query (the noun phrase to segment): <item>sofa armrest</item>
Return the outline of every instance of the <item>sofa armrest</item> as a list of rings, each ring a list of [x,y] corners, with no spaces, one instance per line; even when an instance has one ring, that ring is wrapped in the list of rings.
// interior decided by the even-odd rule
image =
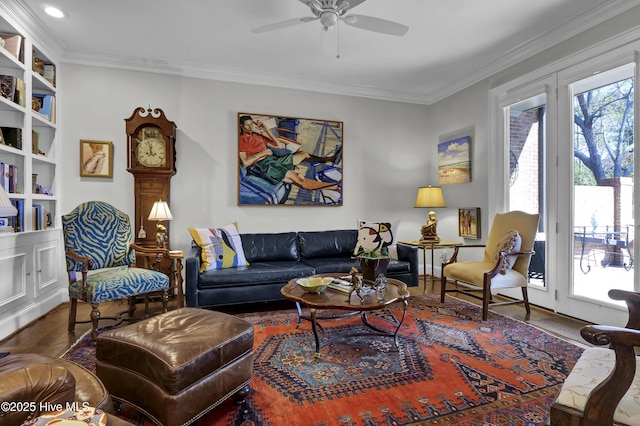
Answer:
[[[409,262],[411,270],[411,282],[410,286],[419,286],[419,273],[418,275],[419,265],[418,248],[414,246],[398,243],[397,248],[398,260],[406,261]]]
[[[192,249],[189,253],[185,260],[185,289],[186,307],[198,307],[198,300],[197,293],[199,276],[200,266],[200,255],[198,250]]]

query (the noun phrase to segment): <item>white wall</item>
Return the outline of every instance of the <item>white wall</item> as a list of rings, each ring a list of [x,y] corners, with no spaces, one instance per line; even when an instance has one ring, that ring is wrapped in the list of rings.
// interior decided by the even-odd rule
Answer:
[[[163,109],[167,117],[177,124],[177,174],[171,179],[171,209],[175,219],[171,224],[172,248],[188,248],[191,240],[186,228],[218,226],[237,220],[241,232],[270,232],[354,228],[356,219],[400,221],[398,236],[402,239],[418,239],[421,224],[425,222],[426,210],[413,208],[418,186],[437,183],[437,132],[431,129],[426,119],[428,110],[426,106],[293,90],[67,64],[61,64],[59,86],[62,94],[59,105],[62,148],[61,172],[62,214],[66,213],[82,202],[94,199],[110,202],[132,216],[134,207],[133,178],[127,171],[125,120],[139,106]],[[237,112],[263,113],[344,121],[344,205],[339,207],[297,206],[237,206]],[[79,139],[113,141],[115,159],[113,179],[79,178]],[[462,185],[467,193],[484,192],[483,178],[470,185]],[[450,232],[442,226],[439,233],[448,240],[457,236],[457,221]],[[442,210],[438,213],[443,217],[453,211]]]

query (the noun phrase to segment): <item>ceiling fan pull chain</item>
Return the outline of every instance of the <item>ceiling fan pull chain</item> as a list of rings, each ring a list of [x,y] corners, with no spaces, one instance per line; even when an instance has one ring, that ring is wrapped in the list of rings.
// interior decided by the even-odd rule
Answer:
[[[339,59],[340,57],[340,28],[339,21],[336,26],[337,28],[337,52],[336,59]]]

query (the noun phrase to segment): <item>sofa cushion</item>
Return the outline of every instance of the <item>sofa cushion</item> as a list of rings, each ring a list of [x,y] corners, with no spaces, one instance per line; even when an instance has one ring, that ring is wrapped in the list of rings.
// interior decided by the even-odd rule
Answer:
[[[234,267],[247,265],[241,239],[234,223],[220,228],[188,228],[194,242],[201,248],[201,271]]]
[[[298,235],[300,254],[303,259],[322,258],[327,258],[347,256],[351,256],[357,240],[357,230],[331,230],[329,231],[321,231],[299,232]]]
[[[303,262],[314,268],[316,274],[329,273],[344,273],[346,276],[350,272],[352,267],[356,267],[360,272],[360,267],[358,261],[355,259],[347,257],[337,257],[335,258],[324,258],[304,259]],[[387,268],[387,275],[392,275],[400,273],[411,273],[411,266],[409,262],[391,259],[391,260]]]
[[[250,263],[258,262],[281,261],[290,260],[295,261],[299,260],[298,240],[295,232],[289,232],[287,233],[267,233],[245,234],[240,235],[246,259]]]
[[[313,275],[315,271],[312,266],[296,261],[273,261],[269,262],[252,262],[250,266],[241,267],[229,269],[213,270],[200,274],[198,285],[200,289],[251,284],[258,284],[278,282],[285,283],[292,279]]]

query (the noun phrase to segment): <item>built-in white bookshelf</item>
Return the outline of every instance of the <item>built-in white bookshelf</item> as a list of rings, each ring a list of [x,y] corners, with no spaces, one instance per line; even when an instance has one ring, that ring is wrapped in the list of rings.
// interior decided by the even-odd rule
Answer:
[[[57,62],[46,46],[41,45],[32,34],[39,25],[29,21],[29,14],[23,14],[15,3],[0,3],[0,47],[0,81],[0,128],[4,139],[0,146],[0,166],[11,166],[10,183],[4,175],[1,182],[10,200],[19,208],[19,217],[10,219],[15,226],[15,232],[0,232],[0,339],[48,312],[67,298],[64,265],[62,254],[62,238],[58,188],[59,134],[55,108],[58,95],[56,84]],[[20,50],[15,48],[16,37],[20,38]],[[40,35],[38,40],[47,40],[47,35]]]

